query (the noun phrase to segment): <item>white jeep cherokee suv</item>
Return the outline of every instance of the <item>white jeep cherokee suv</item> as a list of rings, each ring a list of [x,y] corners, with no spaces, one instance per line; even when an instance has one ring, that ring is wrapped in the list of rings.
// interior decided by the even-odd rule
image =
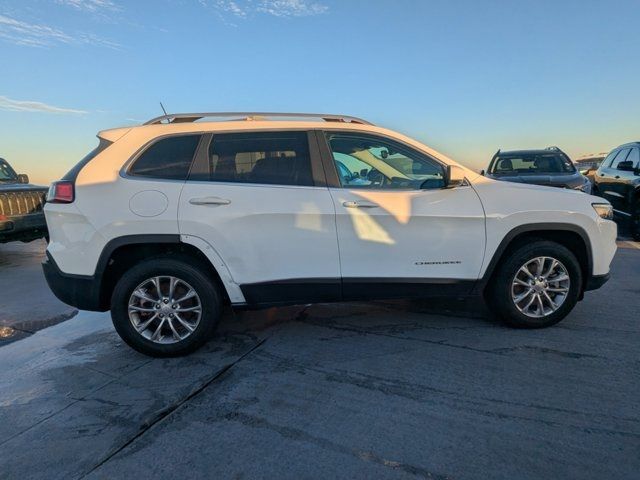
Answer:
[[[50,237],[44,269],[49,286],[62,301],[81,309],[111,312],[116,330],[128,345],[151,356],[183,355],[200,347],[213,333],[225,302],[235,307],[258,307],[290,304],[411,297],[484,294],[492,310],[512,326],[543,327],[557,323],[570,312],[585,291],[600,287],[607,279],[616,247],[616,224],[611,221],[612,207],[602,199],[575,191],[495,181],[478,175],[415,140],[357,118],[334,115],[231,113],[165,115],[138,126],[99,132],[100,145],[50,189],[45,210]]]

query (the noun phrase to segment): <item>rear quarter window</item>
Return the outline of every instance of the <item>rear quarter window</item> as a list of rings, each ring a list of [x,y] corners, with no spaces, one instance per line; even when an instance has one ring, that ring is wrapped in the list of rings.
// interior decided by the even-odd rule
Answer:
[[[146,149],[134,162],[129,168],[128,173],[129,175],[142,177],[171,180],[186,180],[200,139],[201,135],[182,135],[163,138],[155,142]]]

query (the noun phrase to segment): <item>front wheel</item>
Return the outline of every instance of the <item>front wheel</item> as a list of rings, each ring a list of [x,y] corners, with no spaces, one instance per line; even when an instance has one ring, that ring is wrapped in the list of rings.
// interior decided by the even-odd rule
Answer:
[[[578,300],[582,286],[582,273],[579,263],[574,254],[565,247],[557,243],[544,240],[535,240],[516,249],[503,259],[489,287],[487,300],[491,309],[511,326],[523,328],[540,328],[553,325],[561,321],[574,307]]]
[[[185,261],[161,258],[145,261],[135,266],[121,277],[112,293],[111,310],[113,323],[117,332],[128,345],[144,354],[157,357],[167,357],[184,355],[193,352],[205,343],[212,336],[221,314],[221,300],[215,284],[201,271]]]

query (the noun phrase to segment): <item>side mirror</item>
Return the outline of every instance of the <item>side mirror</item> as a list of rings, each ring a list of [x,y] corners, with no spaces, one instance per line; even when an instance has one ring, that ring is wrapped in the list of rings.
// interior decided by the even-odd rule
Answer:
[[[633,161],[623,161],[618,164],[616,168],[619,170],[624,171],[634,171]]]
[[[480,172],[480,175],[484,176],[485,175],[485,171],[483,168]]]
[[[18,178],[18,183],[23,184],[27,184],[29,183],[29,179],[28,175],[24,174],[19,174],[17,178]]]
[[[445,174],[445,188],[455,188],[463,185],[466,179],[464,170],[458,166],[454,165],[448,165]]]

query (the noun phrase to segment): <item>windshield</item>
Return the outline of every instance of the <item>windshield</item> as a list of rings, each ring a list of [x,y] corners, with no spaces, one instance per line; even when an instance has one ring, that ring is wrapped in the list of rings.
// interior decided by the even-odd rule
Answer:
[[[5,181],[3,182],[9,181],[13,182],[17,181],[17,176],[14,170],[4,161],[0,161],[0,181]]]
[[[493,163],[490,173],[498,175],[543,174],[564,173],[574,173],[576,170],[569,158],[561,154],[555,153],[531,153],[533,154],[502,155],[496,158]]]

